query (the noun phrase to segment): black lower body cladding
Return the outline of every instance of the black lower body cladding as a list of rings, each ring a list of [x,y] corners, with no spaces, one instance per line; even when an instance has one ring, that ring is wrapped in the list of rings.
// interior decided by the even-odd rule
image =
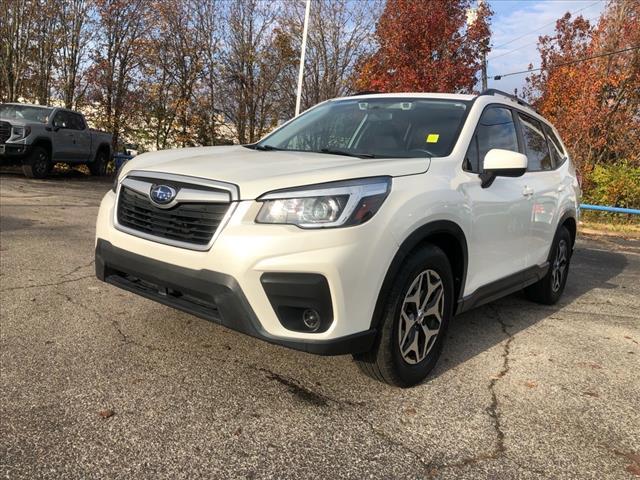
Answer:
[[[109,242],[98,238],[95,254],[96,276],[101,280],[155,301],[220,324],[237,331],[269,342],[290,348],[320,355],[338,355],[364,352],[371,349],[376,333],[375,329],[343,337],[327,340],[304,340],[275,337],[266,332],[262,327],[238,283],[232,276],[208,270],[195,270],[177,266],[139,255],[114,246]]]

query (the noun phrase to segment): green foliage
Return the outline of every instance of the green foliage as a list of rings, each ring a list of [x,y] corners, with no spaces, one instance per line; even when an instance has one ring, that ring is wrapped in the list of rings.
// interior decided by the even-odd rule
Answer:
[[[610,165],[596,165],[586,179],[584,198],[586,202],[600,205],[613,206],[632,208],[640,208],[640,167],[635,166],[626,161],[622,161],[618,163]]]
[[[640,208],[640,167],[633,165],[627,161],[622,161],[618,164],[606,165],[596,165],[592,171],[585,175],[583,198],[584,203],[608,206],[614,206],[626,208]],[[589,211],[584,210],[582,220],[600,223],[628,223],[635,224],[640,223],[640,216],[634,215]]]

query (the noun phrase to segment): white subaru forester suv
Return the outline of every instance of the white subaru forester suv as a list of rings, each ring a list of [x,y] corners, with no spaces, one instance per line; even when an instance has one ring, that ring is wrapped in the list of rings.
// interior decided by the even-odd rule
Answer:
[[[356,95],[320,103],[253,145],[191,148],[142,154],[126,164],[102,201],[97,222],[95,261],[98,278],[121,288],[272,343],[317,354],[352,354],[364,372],[375,378],[401,387],[419,384],[437,363],[452,316],[521,289],[534,301],[552,305],[564,290],[576,235],[580,191],[576,173],[556,130],[523,101],[492,89],[479,95],[405,93]]]

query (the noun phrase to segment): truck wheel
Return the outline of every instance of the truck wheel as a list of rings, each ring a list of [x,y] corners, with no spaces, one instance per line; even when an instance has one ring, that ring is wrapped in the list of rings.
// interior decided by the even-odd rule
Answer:
[[[22,167],[24,175],[29,178],[35,178],[39,179],[46,178],[51,171],[53,166],[50,160],[48,151],[44,147],[34,146],[31,153],[24,161],[23,159]]]
[[[525,289],[526,296],[531,300],[538,303],[550,305],[555,304],[561,296],[564,290],[566,283],[568,274],[571,255],[571,237],[569,232],[565,226],[560,227],[552,246],[549,271],[541,280]]]
[[[375,379],[395,386],[406,387],[413,386],[423,381],[434,367],[441,353],[448,325],[453,309],[453,277],[447,257],[441,249],[435,246],[429,245],[410,257],[403,266],[387,299],[378,337],[372,350],[354,357],[362,372]]]
[[[106,175],[107,169],[108,159],[107,154],[103,151],[99,151],[96,156],[93,162],[89,163],[88,166],[90,173],[94,176],[102,176]]]

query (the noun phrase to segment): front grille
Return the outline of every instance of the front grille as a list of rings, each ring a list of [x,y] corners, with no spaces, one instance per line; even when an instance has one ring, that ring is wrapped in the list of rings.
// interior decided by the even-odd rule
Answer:
[[[7,122],[0,122],[0,144],[4,144],[8,140],[11,135],[11,124]]]
[[[229,208],[230,203],[189,203],[179,204],[169,209],[162,209],[152,204],[148,197],[121,184],[117,213],[118,223],[123,226],[156,237],[202,246],[209,243]]]

